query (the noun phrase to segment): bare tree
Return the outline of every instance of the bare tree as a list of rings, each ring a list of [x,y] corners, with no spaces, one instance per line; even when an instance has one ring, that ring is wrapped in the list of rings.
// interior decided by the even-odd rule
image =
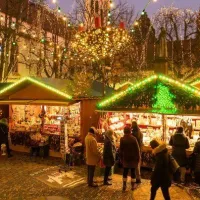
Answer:
[[[195,55],[195,49],[198,44],[195,39],[197,32],[197,12],[187,9],[181,9],[173,7],[165,8],[160,9],[154,17],[154,26],[157,36],[162,27],[164,27],[166,31],[168,43],[169,56],[170,68],[171,73],[176,77],[181,78],[185,80],[190,77],[197,73],[198,68],[195,65],[198,59]]]

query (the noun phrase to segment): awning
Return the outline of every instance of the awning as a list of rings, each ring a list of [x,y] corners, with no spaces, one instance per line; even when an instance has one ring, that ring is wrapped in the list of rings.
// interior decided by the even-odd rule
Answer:
[[[59,90],[54,87],[43,82],[42,82],[30,77],[25,77],[16,82],[4,87],[0,89],[0,104],[23,104],[44,105],[64,105],[66,106],[78,102],[73,100],[72,101],[72,96],[66,93]]]
[[[76,101],[66,102],[68,101],[58,101],[42,100],[0,100],[0,105],[14,105],[12,104],[17,105],[42,105],[57,106],[68,106],[72,104],[76,103]]]

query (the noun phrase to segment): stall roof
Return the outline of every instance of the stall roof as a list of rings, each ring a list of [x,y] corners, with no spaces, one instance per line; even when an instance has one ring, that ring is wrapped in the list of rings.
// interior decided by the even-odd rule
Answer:
[[[200,78],[197,79],[189,84],[192,86],[200,89]]]
[[[146,112],[158,113],[165,114],[200,114],[200,90],[197,89],[191,86],[181,82],[173,79],[161,74],[153,75],[149,77],[138,82],[132,83],[132,85],[122,91],[120,91],[111,96],[109,96],[104,99],[97,104],[97,109],[103,111],[108,111],[127,110],[139,112],[141,111]]]
[[[6,103],[7,104],[13,104],[14,102],[17,104],[25,103],[34,104],[39,104],[44,102],[51,101],[53,105],[56,102],[61,104],[65,104],[73,100],[88,99],[93,99],[93,98],[97,99],[102,97],[102,83],[95,81],[92,82],[91,87],[86,89],[83,94],[81,93],[75,94],[76,86],[72,80],[45,78],[25,77],[14,83],[0,83],[0,104]],[[108,87],[105,87],[106,94],[112,94],[114,90]]]
[[[97,98],[97,99],[102,97],[102,90],[103,86],[101,82],[96,81],[92,81],[90,87],[86,88],[76,88],[78,87],[74,80],[64,79],[43,78],[42,78],[34,78],[37,80],[44,83],[49,85],[63,92],[71,95],[72,97],[73,95],[73,99],[88,99]],[[109,95],[113,93],[114,91],[115,90],[107,86],[105,86],[105,94]]]
[[[29,77],[25,77],[17,81],[17,82],[5,85],[6,84],[0,84],[0,98],[1,104],[13,104],[14,102],[17,104],[27,103],[32,104],[39,104],[45,102],[47,102],[53,104],[59,104],[59,102],[66,105],[67,104],[72,101],[72,96],[67,93],[61,91],[52,86],[45,83],[36,79],[36,78]],[[4,85],[4,87],[1,86]]]

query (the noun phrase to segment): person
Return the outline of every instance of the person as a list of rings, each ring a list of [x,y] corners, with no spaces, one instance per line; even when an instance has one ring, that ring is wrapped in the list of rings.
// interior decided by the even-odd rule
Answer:
[[[132,121],[132,127],[131,125],[132,129],[132,134],[137,140],[140,150],[140,158],[141,156],[142,151],[143,139],[143,135],[140,130],[136,121]],[[141,183],[141,179],[140,166],[141,162],[139,162],[138,166],[136,168],[136,183]]]
[[[91,127],[85,139],[86,153],[86,163],[88,167],[88,186],[92,187],[96,187],[99,185],[95,184],[94,185],[93,179],[94,177],[95,167],[98,163],[100,159],[100,155],[98,151],[97,142],[95,138],[96,129],[93,127]]]
[[[195,154],[195,158],[194,171],[195,182],[200,185],[200,136],[195,144],[195,146],[193,152]]]
[[[9,146],[8,134],[9,130],[8,126],[8,122],[6,118],[2,118],[0,121],[0,131],[1,137],[2,139],[1,144],[4,144],[5,142],[7,154],[8,158],[13,156],[11,154],[10,151],[11,153]]]
[[[169,143],[172,147],[172,155],[179,165],[180,167],[180,179],[181,183],[184,183],[185,181],[186,167],[187,163],[186,150],[187,149],[190,147],[188,138],[184,135],[183,131],[183,127],[177,127],[177,130],[175,134],[171,136]]]
[[[138,165],[140,158],[139,146],[137,141],[136,138],[131,135],[131,130],[129,127],[125,127],[124,130],[124,135],[120,140],[120,148],[119,146],[120,159],[122,163],[123,169],[123,191],[125,191],[127,186],[126,183],[128,174],[130,168],[131,171],[131,189],[134,190],[134,185],[136,181],[135,170],[135,169]]]
[[[154,200],[156,196],[156,193],[159,187],[161,187],[162,193],[165,200],[170,200],[169,189],[169,188],[171,185],[172,175],[170,171],[170,159],[167,148],[165,143],[159,142],[155,139],[150,142],[150,145],[153,150],[152,152],[155,157],[155,165],[152,173],[151,180],[151,195],[150,200]]]
[[[114,143],[113,130],[107,130],[105,133],[104,145],[103,154],[103,162],[105,166],[104,179],[104,185],[113,185],[107,181],[109,180],[108,178],[111,171],[111,167],[114,165],[115,161],[116,152],[116,148]]]

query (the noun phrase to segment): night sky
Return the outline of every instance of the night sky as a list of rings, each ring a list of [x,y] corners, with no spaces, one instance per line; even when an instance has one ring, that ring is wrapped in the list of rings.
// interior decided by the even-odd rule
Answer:
[[[175,6],[181,8],[190,8],[196,10],[198,10],[200,6],[200,0],[159,0],[155,3],[152,3],[148,6],[147,11],[149,14],[150,15],[151,15],[157,11],[160,8],[164,6],[169,6],[173,4]],[[148,1],[149,0],[125,0],[123,1],[127,1],[129,5],[134,5],[135,11],[135,13],[141,12]],[[68,12],[72,10],[74,0],[57,0],[63,12]],[[51,2],[53,0],[47,0]],[[120,0],[122,1],[124,0]]]

